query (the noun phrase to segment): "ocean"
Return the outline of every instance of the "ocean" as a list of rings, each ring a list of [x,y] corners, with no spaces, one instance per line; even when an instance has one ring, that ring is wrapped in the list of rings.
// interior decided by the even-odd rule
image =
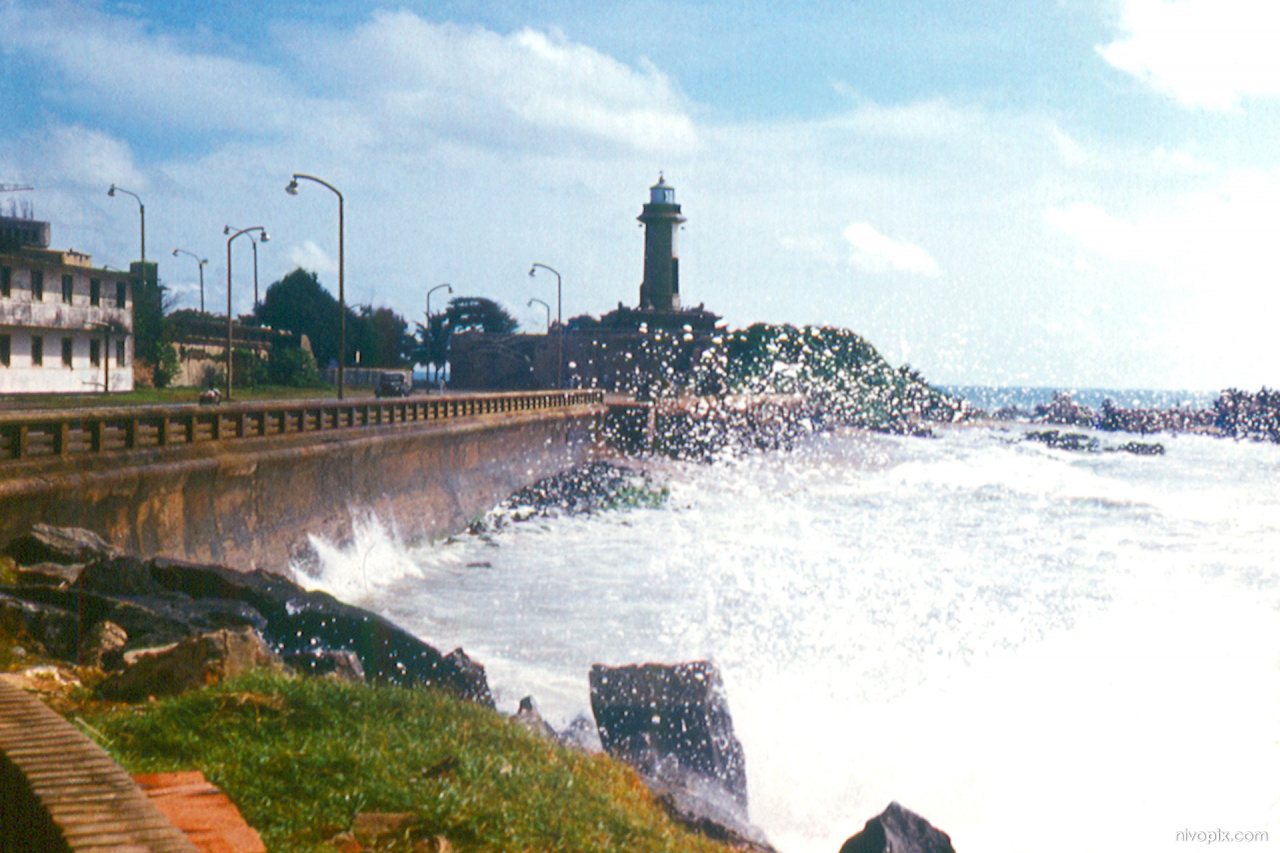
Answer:
[[[405,545],[391,525],[369,517],[344,546],[317,542],[323,569],[307,583],[387,616],[447,652],[457,646],[485,665],[499,708],[509,712],[528,694],[557,729],[590,712],[587,675],[591,665],[714,660],[723,673],[729,708],[746,754],[751,818],[783,853],[830,853],[894,799],[951,835],[957,850],[989,853],[1187,850],[1177,833],[1270,831],[1273,842],[1234,845],[1234,849],[1271,850],[1280,836],[1280,446],[1191,435],[1141,437],[1165,445],[1163,456],[1069,452],[1022,439],[1023,426],[942,428],[929,440],[852,431],[813,435],[793,449],[701,463],[648,460],[644,464],[670,491],[663,507],[516,522],[488,536]],[[1102,433],[1102,446],[1117,446],[1133,437]]]

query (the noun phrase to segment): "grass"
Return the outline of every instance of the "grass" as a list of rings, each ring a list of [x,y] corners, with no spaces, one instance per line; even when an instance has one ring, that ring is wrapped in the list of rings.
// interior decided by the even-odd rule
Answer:
[[[77,720],[131,773],[197,769],[229,795],[275,853],[333,853],[326,840],[347,829],[360,812],[406,812],[415,815],[410,826],[377,850],[410,850],[413,842],[444,835],[458,851],[725,851],[724,847],[692,834],[671,822],[631,770],[602,755],[588,756],[532,734],[511,718],[432,690],[413,690],[257,673],[178,697],[131,707],[81,708]]]
[[[133,406],[197,402],[201,388],[179,387],[175,388],[138,388],[130,392],[107,394],[27,394],[5,395],[4,409],[50,409]],[[299,388],[286,386],[233,387],[233,396],[236,401],[291,399],[336,398],[336,386],[324,386],[316,388]],[[347,396],[358,397],[373,396],[370,389],[348,389]]]

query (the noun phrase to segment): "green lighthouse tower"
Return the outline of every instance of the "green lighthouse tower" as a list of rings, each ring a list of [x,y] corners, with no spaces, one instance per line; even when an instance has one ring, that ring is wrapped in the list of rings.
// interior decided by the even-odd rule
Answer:
[[[640,310],[663,312],[678,311],[680,307],[679,292],[678,246],[677,235],[680,224],[686,221],[681,215],[680,205],[675,202],[675,189],[667,184],[660,171],[659,182],[650,188],[650,202],[644,205],[638,220],[645,226],[644,278],[640,290]]]

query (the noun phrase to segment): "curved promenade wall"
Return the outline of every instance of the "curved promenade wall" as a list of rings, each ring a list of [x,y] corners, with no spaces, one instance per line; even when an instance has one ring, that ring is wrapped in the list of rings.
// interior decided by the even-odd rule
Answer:
[[[311,533],[337,541],[349,535],[355,518],[371,510],[409,540],[453,533],[517,488],[585,461],[594,454],[596,429],[607,411],[599,396],[573,398],[557,408],[468,404],[468,414],[439,419],[405,420],[404,408],[381,423],[340,422],[340,414],[329,428],[286,433],[283,417],[278,435],[265,415],[258,430],[241,413],[234,436],[107,452],[55,454],[0,463],[0,539],[11,539],[37,522],[90,528],[118,547],[137,553],[223,563],[236,568],[286,571],[292,550],[306,544]],[[218,412],[223,436],[232,433],[225,420],[236,410]],[[74,443],[61,425],[63,447]],[[181,431],[171,422],[158,431]]]

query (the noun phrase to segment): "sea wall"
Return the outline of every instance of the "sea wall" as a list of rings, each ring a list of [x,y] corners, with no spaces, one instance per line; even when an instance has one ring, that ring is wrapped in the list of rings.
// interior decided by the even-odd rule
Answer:
[[[349,535],[354,520],[370,510],[394,526],[405,539],[439,536],[456,531],[516,489],[593,457],[598,423],[605,415],[602,406],[576,406],[565,409],[482,415],[450,421],[198,443],[186,446],[118,452],[106,458],[27,469],[10,468],[0,480],[0,539],[8,539],[38,522],[91,529],[115,546],[132,552],[220,563],[243,569],[287,570],[291,553],[308,542],[308,533],[339,540]]]

